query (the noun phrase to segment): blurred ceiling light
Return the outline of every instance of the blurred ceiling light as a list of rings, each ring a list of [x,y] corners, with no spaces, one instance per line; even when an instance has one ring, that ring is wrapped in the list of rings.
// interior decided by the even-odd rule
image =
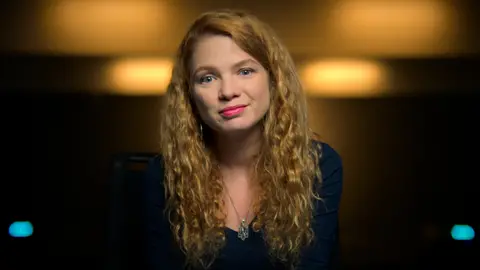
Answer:
[[[379,64],[374,62],[358,60],[327,60],[305,65],[301,72],[302,80],[306,93],[313,96],[340,97],[368,97],[377,96],[383,94],[386,89],[387,77],[386,70]]]
[[[107,80],[107,87],[113,94],[128,95],[157,95],[164,94],[170,81],[173,64],[169,59],[124,59],[113,62],[111,65],[108,65],[106,70]]]
[[[358,1],[347,0],[336,2],[333,13],[330,31],[336,41],[369,51],[416,52],[428,53],[430,51],[451,49],[452,43],[459,41],[454,38],[458,28],[456,14],[454,8],[444,1],[436,0],[370,0]]]
[[[167,7],[162,1],[142,0],[97,0],[93,1],[81,0],[59,0],[50,4],[44,15],[45,27],[49,41],[53,49],[83,52],[120,52],[127,51],[132,48],[146,48],[158,43],[159,38],[168,21],[167,14]]]

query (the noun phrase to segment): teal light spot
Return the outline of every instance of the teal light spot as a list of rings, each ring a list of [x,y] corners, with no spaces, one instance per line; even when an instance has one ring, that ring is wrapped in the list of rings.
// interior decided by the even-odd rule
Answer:
[[[473,228],[471,226],[467,225],[454,225],[451,231],[451,235],[454,240],[463,241],[473,240],[475,236],[475,232]]]
[[[32,235],[33,233],[33,226],[30,222],[26,221],[16,221],[11,224],[9,228],[9,232],[10,236],[17,238],[18,237],[28,237]]]

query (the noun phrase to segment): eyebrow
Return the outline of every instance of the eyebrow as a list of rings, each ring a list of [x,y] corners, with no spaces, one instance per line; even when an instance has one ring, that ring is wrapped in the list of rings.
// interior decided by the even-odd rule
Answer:
[[[232,69],[237,69],[245,65],[250,64],[258,65],[260,64],[256,61],[250,58],[248,58],[240,61],[232,65]],[[216,70],[216,68],[210,65],[203,65],[205,66],[200,66],[196,68],[193,74],[196,75],[199,71],[206,70]]]

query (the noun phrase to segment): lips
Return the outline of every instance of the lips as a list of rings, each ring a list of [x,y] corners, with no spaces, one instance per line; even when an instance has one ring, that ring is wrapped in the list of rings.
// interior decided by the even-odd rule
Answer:
[[[233,106],[227,107],[221,110],[220,113],[225,113],[223,112],[231,111],[246,107],[246,105],[236,105],[238,106]]]
[[[220,113],[223,117],[232,118],[230,117],[235,117],[241,114],[244,110],[246,106],[247,105],[236,105],[238,106],[233,106],[227,107],[221,110]]]

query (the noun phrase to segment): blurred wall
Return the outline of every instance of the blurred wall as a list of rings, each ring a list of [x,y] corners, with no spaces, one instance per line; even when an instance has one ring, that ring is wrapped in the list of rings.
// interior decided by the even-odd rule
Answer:
[[[430,246],[448,240],[450,225],[469,221],[479,225],[478,215],[474,215],[473,199],[479,192],[469,187],[476,161],[466,156],[479,150],[478,133],[473,127],[479,115],[478,101],[469,96],[451,96],[443,97],[424,97],[369,99],[309,99],[312,127],[343,156],[345,170],[345,186],[341,215],[341,230],[344,259],[346,264],[394,262],[407,263],[427,254]],[[151,152],[157,149],[159,98],[137,98],[78,95],[58,95],[32,94],[27,96],[10,95],[1,99],[2,121],[9,127],[3,147],[9,159],[17,161],[9,170],[19,173],[21,179],[6,183],[17,197],[25,200],[23,212],[19,208],[10,210],[33,221],[36,227],[36,239],[44,239],[38,252],[52,257],[87,258],[85,262],[99,260],[104,253],[108,200],[110,163],[112,154],[126,152]],[[25,186],[31,186],[31,202],[25,191]],[[428,230],[433,230],[440,233],[429,238]]]
[[[475,201],[479,194],[475,186],[479,148],[477,124],[479,117],[478,74],[480,39],[476,32],[479,16],[475,1],[296,1],[293,8],[291,1],[135,1],[19,0],[4,3],[0,20],[0,119],[5,137],[2,141],[4,172],[5,224],[18,220],[31,220],[36,228],[32,239],[13,239],[4,234],[2,243],[12,244],[11,257],[25,263],[22,253],[41,255],[38,260],[61,265],[60,258],[88,267],[101,262],[106,252],[106,241],[111,157],[118,152],[156,152],[161,88],[140,95],[134,88],[124,93],[105,84],[104,68],[118,59],[134,57],[171,57],[187,26],[200,12],[221,7],[250,9],[274,27],[291,51],[297,63],[309,65],[323,59],[341,59],[379,63],[388,70],[388,82],[373,94],[326,90],[309,92],[311,126],[342,155],[345,168],[345,186],[341,214],[341,236],[344,264],[356,267],[360,265],[407,265],[418,261],[430,266],[473,261],[475,241],[469,246],[452,242],[449,234],[451,225],[465,223],[480,228]]]

